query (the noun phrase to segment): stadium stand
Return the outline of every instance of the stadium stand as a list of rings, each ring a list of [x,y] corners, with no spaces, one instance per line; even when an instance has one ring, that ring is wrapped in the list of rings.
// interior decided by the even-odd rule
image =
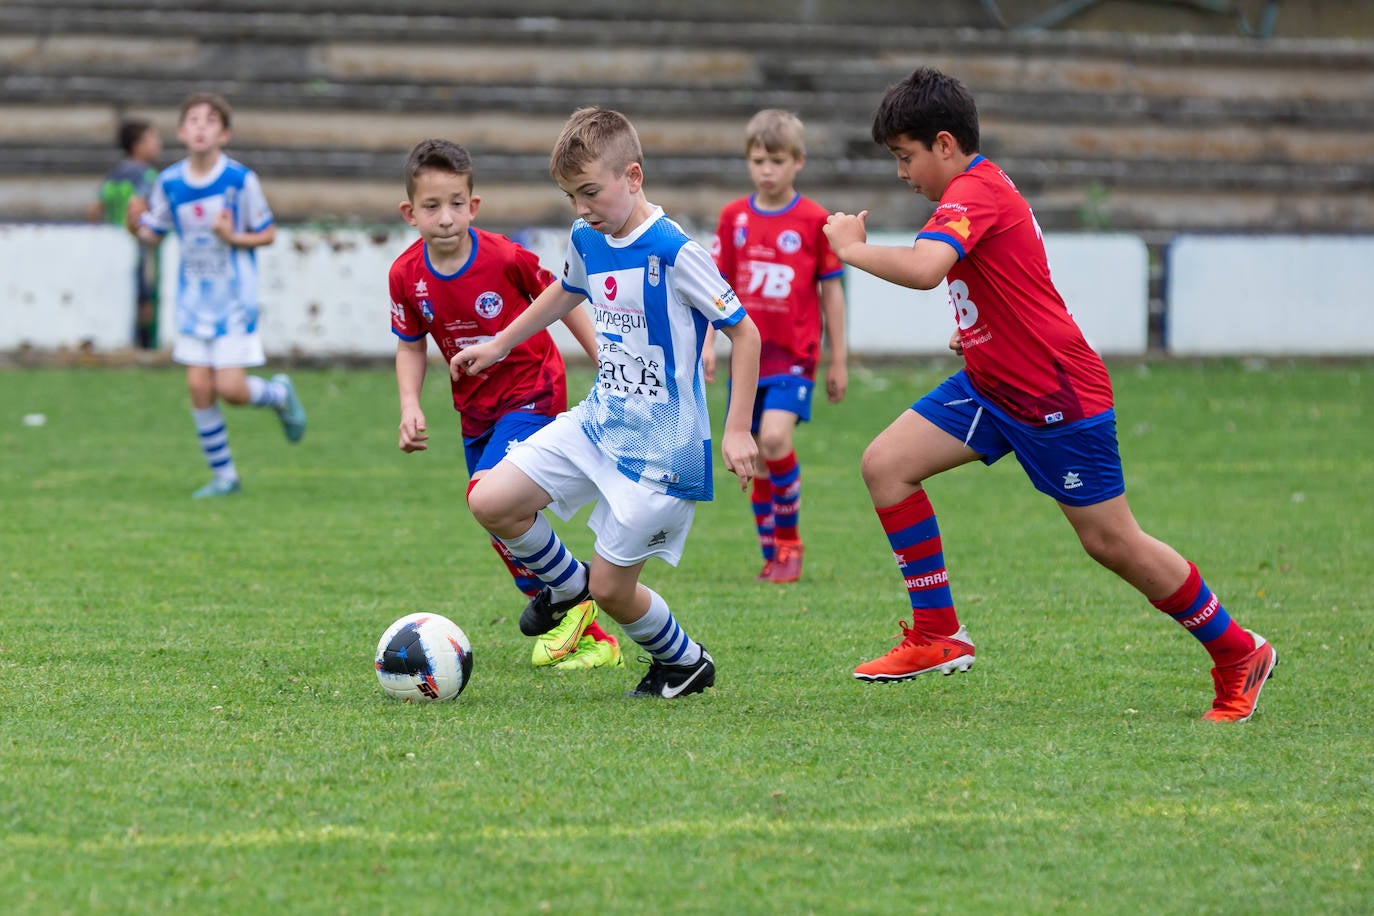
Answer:
[[[892,21],[894,5],[883,0],[640,2],[629,19],[626,4],[592,0],[575,6],[541,0],[450,2],[443,0],[74,0],[5,0],[0,18],[0,210],[10,220],[77,220],[113,159],[112,134],[123,115],[150,116],[165,132],[168,162],[179,153],[172,135],[177,103],[190,90],[225,92],[238,111],[230,150],[259,171],[282,223],[394,225],[404,153],[420,136],[445,135],[466,143],[476,156],[485,226],[502,229],[566,223],[566,205],[546,175],[548,148],[570,110],[590,103],[620,108],[635,120],[647,150],[651,195],[690,226],[711,226],[722,203],[748,189],[739,146],[743,122],[759,107],[788,107],[806,120],[810,157],[801,180],[807,194],[838,209],[869,208],[874,228],[905,228],[925,218],[920,203],[896,186],[894,164],[867,136],[873,108],[883,88],[922,63],[940,67],[968,82],[980,101],[985,151],[1018,180],[1046,230],[1105,229],[1138,232],[1153,242],[1179,231],[1374,232],[1374,17],[1364,4],[1286,3],[1269,39],[1243,36],[1237,26],[1273,7],[1224,3],[1076,3],[1081,15],[1048,0],[923,3],[921,25]],[[1016,27],[1058,13],[1055,30]]]

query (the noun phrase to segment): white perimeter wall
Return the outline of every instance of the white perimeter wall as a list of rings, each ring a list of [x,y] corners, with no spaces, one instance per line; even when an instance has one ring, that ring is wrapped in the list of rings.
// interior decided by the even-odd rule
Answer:
[[[1374,355],[1374,237],[1183,236],[1168,248],[1166,294],[1167,349],[1178,354]],[[390,355],[396,345],[390,330],[386,276],[391,262],[415,237],[411,231],[319,230],[282,227],[275,244],[260,250],[264,341],[270,356]],[[99,350],[127,347],[132,336],[134,241],[114,226],[0,225],[0,350],[72,348],[86,341]],[[1144,242],[1129,234],[1049,234],[1045,242],[1055,282],[1091,344],[1106,355],[1142,354],[1147,349],[1149,270]],[[945,290],[909,291],[851,269],[846,276],[851,350],[860,354],[944,354],[953,324]],[[518,236],[555,274],[561,271],[567,227],[533,229]],[[175,238],[163,246],[164,303],[172,302]],[[873,233],[873,242],[909,246],[913,233]],[[580,352],[570,335],[559,324],[552,330],[562,350]],[[172,340],[171,307],[163,308],[162,341]]]
[[[1053,280],[1091,345],[1104,355],[1144,354],[1148,343],[1149,270],[1147,249],[1139,237],[1123,234],[1074,235],[1049,233],[1045,240]],[[946,353],[955,324],[945,284],[929,292],[902,288],[857,270],[846,271],[850,349],[858,353]],[[915,233],[872,232],[868,240],[874,244],[910,247]]]
[[[26,344],[38,349],[67,348],[88,340],[97,350],[128,346],[133,338],[134,316],[136,241],[126,232],[113,226],[43,226],[0,224],[0,350],[12,350]]]
[[[1169,245],[1166,262],[1166,345],[1171,352],[1182,354],[1362,355],[1374,353],[1374,238],[1333,236],[1281,237],[1227,236],[1180,236]]]

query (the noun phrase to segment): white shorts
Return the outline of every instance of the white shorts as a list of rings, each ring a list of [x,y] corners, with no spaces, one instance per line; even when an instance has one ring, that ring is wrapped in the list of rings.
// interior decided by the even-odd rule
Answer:
[[[247,333],[234,333],[215,338],[205,339],[179,334],[174,345],[172,356],[174,362],[190,366],[206,366],[217,369],[262,366],[266,361],[262,340],[257,332]]]
[[[694,516],[696,502],[660,493],[626,477],[587,436],[576,419],[566,412],[510,450],[505,457],[553,497],[550,507],[563,520],[569,520],[583,505],[595,504],[587,525],[596,535],[595,552],[618,566],[631,566],[656,556],[675,567],[680,560]]]

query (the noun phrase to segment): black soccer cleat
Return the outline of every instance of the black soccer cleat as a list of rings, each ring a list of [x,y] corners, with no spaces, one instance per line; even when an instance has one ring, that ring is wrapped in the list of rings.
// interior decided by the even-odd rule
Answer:
[[[688,665],[671,665],[652,660],[648,671],[635,689],[626,693],[626,697],[645,698],[662,698],[671,699],[703,691],[715,683],[715,667],[712,658],[703,647],[701,657],[697,663]]]
[[[552,630],[566,615],[568,611],[590,598],[589,586],[590,582],[589,570],[586,564],[580,564],[586,573],[586,582],[576,597],[562,601],[552,601],[550,587],[544,586],[536,596],[530,600],[520,616],[519,625],[521,632],[527,636],[540,636]]]

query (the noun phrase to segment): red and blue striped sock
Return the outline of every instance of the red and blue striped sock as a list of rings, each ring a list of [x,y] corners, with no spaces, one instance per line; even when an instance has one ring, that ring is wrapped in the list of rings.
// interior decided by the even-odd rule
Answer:
[[[924,490],[920,488],[910,496],[893,506],[875,509],[903,575],[913,611],[913,628],[927,637],[943,637],[953,635],[960,627],[954,607],[942,550],[942,543],[934,510]]]
[[[766,461],[772,492],[772,511],[774,519],[774,537],[777,542],[795,542],[800,539],[797,533],[801,491],[800,468],[794,452],[790,452],[782,458]]]
[[[775,556],[774,537],[774,521],[771,483],[767,477],[754,477],[750,500],[762,555],[765,561],[771,561]]]
[[[1250,634],[1236,623],[1202,579],[1195,565],[1189,561],[1189,574],[1182,586],[1167,598],[1151,602],[1156,608],[1172,617],[1193,635],[1210,654],[1215,664],[1222,667],[1240,662],[1254,650],[1254,641]]]

